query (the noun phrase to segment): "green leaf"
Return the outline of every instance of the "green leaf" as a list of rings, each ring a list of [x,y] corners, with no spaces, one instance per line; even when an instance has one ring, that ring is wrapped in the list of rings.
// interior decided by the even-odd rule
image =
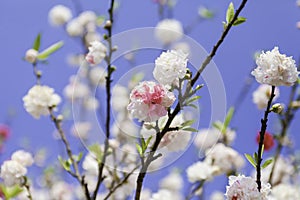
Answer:
[[[198,130],[191,127],[186,127],[188,128],[184,128],[181,130],[193,132],[198,132]]]
[[[6,186],[1,184],[0,186],[1,190],[4,195],[6,200],[8,200],[12,198],[17,197],[23,190],[20,186],[16,185],[11,187],[6,187]]]
[[[262,168],[263,169],[270,165],[273,161],[273,158],[271,158],[267,160],[263,163]]]
[[[83,154],[81,151],[78,155],[73,155],[73,159],[77,162],[80,162],[81,158],[82,160]]]
[[[64,160],[60,157],[62,156],[58,156],[58,159],[63,168],[67,171],[70,171],[71,163],[69,160]]]
[[[256,168],[256,163],[252,156],[249,154],[244,154],[246,158],[252,166]]]
[[[200,7],[198,11],[198,13],[200,16],[201,17],[205,19],[210,19],[214,17],[214,15],[215,15],[213,11],[208,9],[204,7]]]
[[[100,25],[104,24],[106,17],[103,15],[99,16],[98,16],[96,20],[97,27],[98,26],[102,26]]]
[[[236,26],[241,24],[245,22],[246,22],[246,18],[242,17],[238,17],[233,24],[233,26]]]
[[[256,163],[258,163],[258,155],[255,151],[253,158],[254,156],[255,162]]]
[[[224,126],[227,128],[229,125],[232,119],[234,112],[234,107],[230,107],[230,109],[229,109],[225,119]]]
[[[226,18],[227,24],[231,22],[234,16],[234,11],[235,13],[234,9],[234,6],[232,2],[231,2],[228,7],[226,14]]]
[[[91,144],[88,148],[96,157],[98,162],[100,162],[102,158],[102,152],[101,148],[99,144],[93,144],[92,146]]]
[[[39,54],[37,57],[39,60],[44,60],[48,58],[49,56],[61,48],[63,45],[64,44],[63,41],[60,41],[52,45],[40,53]]]
[[[138,152],[141,157],[143,156],[143,151],[141,146],[137,143],[136,144],[136,148]]]
[[[195,109],[199,109],[198,108],[195,104],[191,104],[187,105]]]
[[[196,120],[188,120],[184,122],[181,124],[181,127],[188,127],[192,125],[195,121]]]
[[[195,96],[191,98],[186,101],[186,105],[188,105],[193,102],[201,98],[201,96]]]
[[[41,34],[39,33],[35,39],[33,46],[33,49],[36,49],[34,50],[39,51],[41,40]]]
[[[142,147],[141,145],[142,149],[143,154],[144,153],[147,147],[146,148],[146,143],[144,138],[141,138],[141,143]]]
[[[147,148],[150,142],[153,137],[152,135],[147,139],[146,144],[146,146]]]
[[[223,123],[219,121],[217,121],[213,123],[213,127],[214,127],[220,131],[221,131],[223,127]]]

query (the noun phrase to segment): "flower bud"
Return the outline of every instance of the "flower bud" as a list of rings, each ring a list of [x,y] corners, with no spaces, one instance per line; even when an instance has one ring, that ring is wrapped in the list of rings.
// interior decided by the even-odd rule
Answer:
[[[300,108],[300,101],[295,101],[291,102],[291,107],[294,108]]]
[[[109,29],[107,28],[111,28],[112,24],[110,20],[107,20],[105,23],[104,28]]]
[[[25,60],[29,62],[30,63],[35,63],[37,59],[38,53],[39,52],[34,49],[29,49],[28,51],[27,49],[25,56]]]
[[[56,118],[58,122],[61,122],[63,119],[63,115],[58,115]]]
[[[284,107],[284,105],[279,103],[277,103],[273,105],[271,109],[272,112],[279,114],[283,111]]]

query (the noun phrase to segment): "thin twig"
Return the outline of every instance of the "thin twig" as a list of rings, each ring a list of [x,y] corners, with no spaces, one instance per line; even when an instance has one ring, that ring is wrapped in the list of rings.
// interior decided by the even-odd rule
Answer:
[[[151,163],[162,138],[169,130],[171,124],[176,115],[180,112],[182,102],[178,102],[173,112],[169,114],[169,117],[162,131],[157,133],[156,135],[156,139],[150,153],[149,154],[144,164],[140,170],[137,180],[137,183],[135,196],[135,200],[140,200],[140,198],[143,182],[148,168]],[[183,100],[189,97],[191,89],[199,78],[204,69],[208,66],[212,59],[215,55],[220,46],[223,42],[240,13],[245,6],[247,2],[247,0],[243,0],[242,2],[236,11],[234,16],[231,22],[227,25],[220,38],[217,42],[215,46],[213,48],[211,52],[206,58],[197,72],[195,76],[187,86],[185,93],[183,96]]]
[[[30,186],[28,182],[28,180],[26,176],[24,176],[24,182],[25,182],[23,186],[25,187],[28,194],[27,195],[27,196],[29,200],[33,200],[32,194],[31,193]]]
[[[88,200],[90,199],[90,195],[88,190],[87,185],[84,180],[84,177],[81,176],[79,171],[78,162],[74,160],[72,151],[69,143],[61,126],[61,121],[57,119],[53,112],[53,108],[50,107],[49,109],[50,117],[54,124],[63,142],[68,156],[73,166],[75,172],[70,171],[66,171],[69,173],[78,180],[78,181],[81,185],[86,197]]]
[[[108,33],[108,37],[107,39],[109,48],[108,49],[108,54],[106,60],[108,67],[107,71],[108,71],[106,79],[106,108],[106,136],[105,140],[103,156],[101,162],[99,163],[98,170],[98,179],[94,193],[92,199],[96,199],[97,194],[101,184],[104,179],[103,176],[103,171],[106,160],[108,150],[109,146],[110,128],[110,124],[111,118],[110,114],[111,110],[111,86],[112,80],[111,78],[113,71],[111,60],[113,51],[112,40],[112,28],[114,20],[113,16],[114,6],[114,0],[111,0],[110,7],[108,11],[110,24],[105,27],[106,28]]]
[[[140,167],[139,165],[137,166],[126,175],[120,183],[119,183],[111,189],[110,189],[109,193],[105,196],[104,200],[106,200],[120,187],[125,183],[126,183],[129,178],[134,172],[134,171]]]
[[[284,115],[284,117],[281,121],[282,127],[280,135],[279,134],[277,149],[276,147],[275,154],[273,164],[270,174],[268,183],[272,183],[272,180],[275,168],[279,157],[283,148],[283,142],[280,140],[283,140],[287,133],[287,131],[294,117],[294,115],[292,107],[292,103],[295,97],[298,85],[299,84],[295,83],[292,88],[290,93],[288,106],[287,110]]]
[[[263,152],[262,152],[264,141],[264,136],[267,128],[268,116],[269,112],[270,114],[270,110],[272,102],[272,101],[275,95],[275,86],[270,86],[272,87],[270,99],[268,101],[267,107],[264,114],[264,118],[262,119],[261,120],[261,124],[260,137],[258,150],[257,155],[258,153],[257,158],[258,156],[257,161],[256,169],[257,175],[256,180],[258,187],[259,192],[261,189],[261,168],[262,156]]]

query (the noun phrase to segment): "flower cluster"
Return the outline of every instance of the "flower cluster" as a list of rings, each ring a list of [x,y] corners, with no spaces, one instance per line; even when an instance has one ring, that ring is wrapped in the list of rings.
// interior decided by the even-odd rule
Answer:
[[[24,176],[28,173],[26,167],[28,167],[32,165],[34,161],[31,154],[22,150],[17,150],[19,151],[14,152],[12,156],[11,155],[11,160],[8,160],[3,163],[1,167],[0,177],[4,180],[5,185],[9,187],[18,184],[22,184]]]
[[[269,85],[263,84],[262,84],[254,91],[252,96],[253,100],[253,103],[257,105],[258,109],[263,109],[267,107],[268,100],[270,99],[271,93],[271,87]],[[275,95],[273,99],[274,102],[277,98],[278,98],[280,94],[279,89],[277,86],[275,89]]]
[[[271,188],[270,184],[268,184],[262,183],[262,187],[260,193],[257,188],[257,184],[254,179],[250,177],[246,177],[243,175],[239,175],[237,176],[230,176],[229,179],[229,186],[226,187],[226,196],[227,200],[266,200],[268,199],[268,195],[271,191],[270,187]]]
[[[97,65],[105,58],[107,50],[106,46],[101,43],[102,42],[97,41],[93,41],[92,43],[91,41],[91,46],[89,48],[89,52],[86,57],[86,60],[92,65]]]
[[[127,108],[133,118],[139,119],[140,121],[151,122],[158,120],[161,117],[167,115],[167,109],[175,102],[175,97],[173,93],[168,91],[165,86],[156,83],[151,81],[143,81],[133,89],[130,95],[130,103]]]
[[[280,85],[290,86],[294,84],[298,79],[299,72],[298,72],[296,67],[295,62],[292,58],[280,53],[278,47],[275,47],[272,51],[262,52],[258,57],[256,60],[257,68],[253,70],[251,74],[255,77],[258,82],[262,84],[266,84],[274,86],[282,86]]]
[[[49,87],[45,85],[44,86],[40,85],[35,85],[28,91],[27,95],[23,97],[24,106],[27,112],[31,114],[34,118],[39,119],[41,115],[49,115],[49,108],[56,107],[61,101],[61,100],[60,96],[55,93],[54,94],[54,89]]]
[[[164,19],[157,24],[155,28],[155,35],[158,40],[165,45],[169,45],[169,44],[178,40],[182,38],[183,34],[183,29],[182,24],[178,21],[174,19]]]
[[[171,85],[175,83],[177,86],[176,81],[178,84],[178,79],[183,79],[186,74],[187,68],[187,54],[185,54],[181,51],[171,50],[172,51],[163,52],[155,61],[155,67],[153,73],[155,79],[160,83],[166,85]]]

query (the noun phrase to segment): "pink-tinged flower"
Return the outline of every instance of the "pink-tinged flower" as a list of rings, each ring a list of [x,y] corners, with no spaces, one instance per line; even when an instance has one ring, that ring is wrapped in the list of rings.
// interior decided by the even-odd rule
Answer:
[[[257,188],[257,184],[254,179],[250,177],[246,177],[243,175],[239,175],[237,176],[229,176],[229,186],[226,186],[226,193],[225,195],[227,200],[267,200],[269,194],[271,190],[270,187],[272,186],[268,183],[266,183],[262,182],[262,187],[260,193]]]
[[[10,133],[10,129],[7,125],[1,124],[0,125],[0,141],[4,141],[9,137]]]
[[[94,66],[94,65],[98,65],[105,57],[106,55],[107,49],[105,45],[98,41],[93,41],[92,43],[91,41],[91,46],[87,49],[89,49],[89,52],[86,57],[87,62]]]
[[[268,132],[265,132],[264,139],[264,143],[263,141],[264,146],[264,150],[266,150],[266,151],[271,149],[274,145],[274,139],[273,135]],[[256,137],[256,142],[259,143],[260,138],[260,134],[259,131]]]
[[[152,122],[157,120],[161,117],[167,115],[167,108],[173,105],[174,101],[175,101],[175,97],[173,93],[168,91],[163,85],[150,81],[142,82],[133,89],[130,95],[130,99],[131,101],[127,108],[132,116],[132,117],[141,120],[139,121]]]

